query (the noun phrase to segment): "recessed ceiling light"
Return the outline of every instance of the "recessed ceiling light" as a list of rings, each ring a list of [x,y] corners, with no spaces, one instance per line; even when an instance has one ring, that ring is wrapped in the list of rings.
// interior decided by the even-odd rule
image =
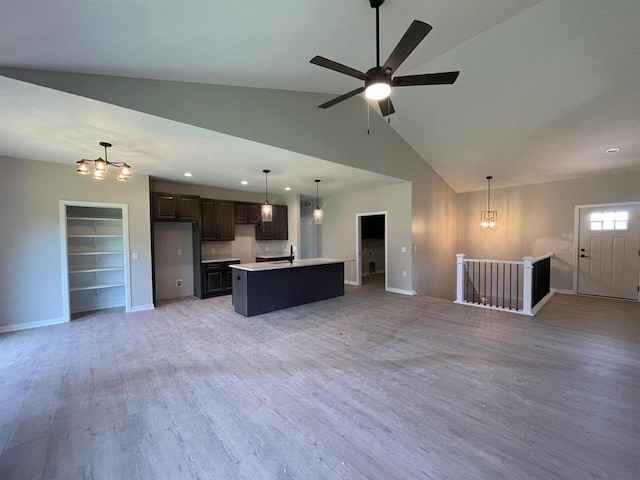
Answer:
[[[290,191],[291,189],[291,187],[285,187],[285,191]]]
[[[192,173],[188,172],[185,172],[184,175],[186,177],[192,177]]]
[[[606,150],[606,153],[610,154],[614,154],[620,152],[621,149],[618,147],[613,147]]]
[[[242,180],[241,183],[243,185],[248,185],[248,181],[244,180]]]

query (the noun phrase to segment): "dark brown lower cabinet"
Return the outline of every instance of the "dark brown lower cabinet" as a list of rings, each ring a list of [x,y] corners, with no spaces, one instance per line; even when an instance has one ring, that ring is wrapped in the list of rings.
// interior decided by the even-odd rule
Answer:
[[[207,263],[202,265],[202,281],[201,298],[213,297],[214,296],[230,294],[232,291],[232,271],[229,265],[240,263],[239,261],[233,261],[229,262],[217,262]]]

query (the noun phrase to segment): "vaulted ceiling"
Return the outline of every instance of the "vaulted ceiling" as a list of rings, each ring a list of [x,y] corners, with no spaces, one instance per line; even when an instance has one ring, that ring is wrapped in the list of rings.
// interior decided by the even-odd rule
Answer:
[[[640,3],[636,0],[387,0],[380,9],[381,57],[386,58],[414,18],[427,22],[434,28],[397,72],[402,75],[455,70],[462,72],[453,86],[396,88],[392,95],[396,110],[389,123],[456,192],[483,189],[486,175],[494,175],[494,187],[527,184],[614,173],[640,171]],[[357,80],[308,63],[317,54],[364,71],[375,65],[375,15],[367,0],[324,0],[224,1],[116,0],[105,2],[7,0],[0,10],[0,67],[84,73],[323,93],[338,95],[360,86]],[[173,139],[170,152],[154,151],[160,162],[146,166],[149,175],[178,180],[203,150],[219,150],[232,166],[218,175],[219,185],[229,188],[237,184],[244,169],[258,178],[256,158],[270,158],[295,171],[303,156],[154,117],[5,78],[0,78],[0,155],[64,162],[99,154],[98,140],[113,141],[115,150],[118,138],[100,138],[100,129],[134,143],[131,132],[140,131],[141,154],[153,150],[153,138]],[[307,157],[304,170],[318,168],[316,175],[361,177],[360,187],[394,181],[361,172],[345,172],[337,165]],[[362,103],[362,130],[367,130],[367,104],[356,97],[347,101]],[[314,185],[299,185],[300,193],[313,193]],[[611,147],[621,148],[618,154],[605,153]],[[32,117],[38,128],[27,128]]]

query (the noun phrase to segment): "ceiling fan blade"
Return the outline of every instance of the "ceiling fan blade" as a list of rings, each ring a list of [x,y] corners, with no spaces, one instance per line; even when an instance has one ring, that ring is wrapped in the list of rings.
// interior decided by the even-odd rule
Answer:
[[[426,36],[431,31],[432,27],[425,23],[418,20],[414,20],[400,41],[390,55],[384,65],[385,69],[390,69],[392,73],[402,64],[411,53]]]
[[[319,108],[327,108],[332,106],[338,103],[348,99],[364,91],[365,89],[364,87],[360,87],[340,96],[320,105],[319,104]]]
[[[321,56],[315,56],[309,62],[325,68],[360,79],[361,80],[365,80],[367,77],[365,73],[359,71],[352,68],[333,61]]]
[[[379,100],[378,103],[383,117],[385,117],[394,113],[395,113],[395,109],[391,100],[389,96],[385,99]]]
[[[460,72],[458,70],[453,72],[448,72],[403,76],[395,77],[392,81],[392,86],[397,87],[420,85],[429,85],[452,84],[455,82]]]

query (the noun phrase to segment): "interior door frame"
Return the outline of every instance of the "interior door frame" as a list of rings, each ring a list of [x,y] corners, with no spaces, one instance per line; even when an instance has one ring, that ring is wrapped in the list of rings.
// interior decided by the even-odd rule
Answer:
[[[385,291],[388,291],[388,211],[378,211],[374,212],[360,213],[356,214],[356,278],[355,285],[360,286],[362,285],[362,265],[361,218],[369,216],[380,215],[384,215],[384,253],[385,261],[384,259],[385,269]]]
[[[629,206],[640,207],[640,202],[636,201],[626,202],[608,203],[596,204],[576,205],[574,208],[574,264],[573,283],[572,294],[579,294],[577,290],[578,284],[578,274],[580,247],[579,249],[580,241],[580,209],[593,208],[601,208],[624,207]],[[640,301],[640,291],[638,294],[636,301]],[[638,281],[640,286],[640,271]],[[627,300],[622,298],[619,300]]]
[[[129,241],[129,219],[128,204],[108,203],[64,200],[59,200],[59,216],[60,228],[62,287],[63,311],[63,320],[68,323],[71,317],[70,312],[69,277],[67,234],[67,206],[91,207],[120,209],[122,211],[123,227],[123,234],[125,294],[125,312],[132,312],[131,289],[130,252]]]

